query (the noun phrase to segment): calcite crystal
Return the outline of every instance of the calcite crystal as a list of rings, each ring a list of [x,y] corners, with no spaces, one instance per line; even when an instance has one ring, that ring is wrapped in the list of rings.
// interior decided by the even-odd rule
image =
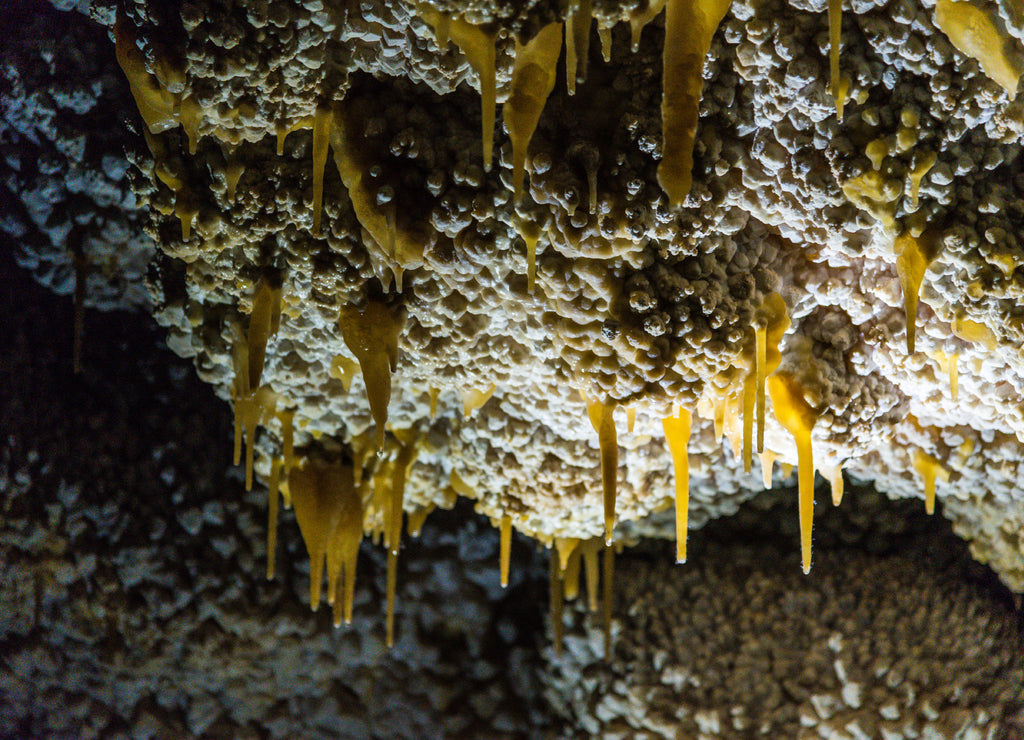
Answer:
[[[618,544],[660,529],[659,513],[678,504],[676,534],[728,513],[799,464],[802,566],[811,569],[814,473],[822,473],[840,502],[844,476],[874,483],[893,497],[929,497],[1010,587],[1024,590],[1024,322],[1020,145],[1024,108],[1015,98],[1024,22],[1010,3],[856,2],[839,19],[836,6],[798,1],[640,5],[609,3],[519,6],[390,2],[225,4],[196,0],[172,7],[138,2],[104,12],[141,118],[134,188],[162,254],[152,272],[157,316],[177,350],[236,408],[236,440],[246,440],[248,476],[274,477],[286,498],[305,469],[349,469],[365,510],[364,526],[397,555],[394,517],[404,509],[414,525],[432,509],[468,495],[490,519],[568,553],[597,537]]]

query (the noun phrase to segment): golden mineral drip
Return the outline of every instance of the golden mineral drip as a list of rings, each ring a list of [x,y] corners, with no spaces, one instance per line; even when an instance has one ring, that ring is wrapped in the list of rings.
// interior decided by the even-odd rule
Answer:
[[[634,429],[635,425],[636,417],[636,407],[628,407],[626,410],[627,430],[627,433],[632,433]]]
[[[326,556],[331,539],[342,518],[346,485],[351,483],[351,468],[346,469],[341,466],[311,461],[304,465],[293,467],[288,476],[288,486],[297,521],[310,558],[310,607],[315,610],[319,607]]]
[[[421,4],[416,7],[424,21],[434,28],[439,48],[445,48],[449,37],[455,42],[478,77],[480,82],[483,154],[484,167],[486,171],[490,171],[492,162],[496,91],[496,50],[497,30],[487,31],[464,20],[447,16],[439,12],[427,4]]]
[[[418,441],[413,430],[396,430],[395,435],[399,437],[400,447],[394,463],[389,489],[389,500],[386,508],[385,537],[385,547],[391,552],[397,554],[399,549],[402,526],[402,519],[404,504],[404,493],[408,471],[420,451]]]
[[[830,44],[830,89],[835,100],[838,120],[842,122],[844,109],[845,97],[840,88],[840,69],[839,60],[841,37],[842,0],[829,0],[828,5],[829,34]]]
[[[995,350],[998,345],[998,340],[996,336],[989,327],[984,324],[968,319],[960,317],[953,320],[951,327],[953,334],[963,340],[974,343],[979,342],[983,344],[988,350]]]
[[[832,502],[834,506],[840,506],[844,493],[844,479],[841,465],[837,464],[827,472],[830,483]]]
[[[697,3],[686,0],[668,0],[666,5],[665,34],[663,50],[662,158],[657,170],[658,181],[667,196],[671,207],[678,207],[689,193],[692,183],[693,150],[698,124],[699,107],[703,84],[703,67],[715,32],[731,4],[731,0],[703,0]]]
[[[571,552],[562,574],[564,596],[566,600],[571,601],[575,600],[579,591],[582,555],[582,549],[579,544]]]
[[[252,489],[256,430],[260,421],[273,416],[276,408],[277,396],[264,386],[251,395],[236,403],[236,409],[241,411],[246,443],[245,464],[245,490],[248,491]]]
[[[199,129],[203,119],[203,110],[191,95],[181,99],[178,110],[178,114],[182,127],[186,134],[188,145],[189,155],[195,155],[197,151],[197,146],[199,135]]]
[[[756,373],[748,373],[743,382],[743,411],[742,450],[744,471],[749,474],[752,468],[753,434],[755,405]]]
[[[364,240],[373,269],[385,289],[389,288],[393,277],[400,291],[403,271],[423,264],[424,241],[421,234],[411,232],[406,229],[393,203],[382,204],[378,202],[380,183],[370,176],[372,161],[364,138],[358,132],[362,130],[363,120],[342,102],[334,105],[329,138],[333,159],[358,221],[371,238]]]
[[[431,421],[435,420],[437,415],[438,403],[440,389],[432,385],[429,389],[429,413]]]
[[[559,566],[559,556],[552,550],[550,560],[549,585],[549,593],[550,615],[555,653],[561,656],[563,640],[563,612],[564,608],[563,599],[563,588],[561,568]]]
[[[540,225],[534,221],[521,215],[517,212],[513,216],[513,222],[519,236],[523,239],[526,248],[527,264],[527,278],[528,292],[532,295],[535,289],[536,259],[536,248],[542,232]]]
[[[561,23],[551,23],[543,28],[531,41],[524,45],[516,41],[516,56],[509,97],[504,106],[503,113],[513,150],[513,182],[514,202],[518,204],[522,191],[528,146],[547,100],[554,87],[557,63],[561,48]]]
[[[717,397],[713,401],[713,416],[714,432],[716,443],[720,443],[725,427],[726,406],[727,402],[725,398]]]
[[[274,317],[275,307],[278,317],[280,313],[280,286],[273,286],[265,280],[260,280],[253,300],[247,339],[249,368],[248,373],[250,394],[260,386],[265,361],[266,347],[275,321]]]
[[[507,514],[503,514],[500,523],[500,546],[499,550],[500,570],[500,582],[502,588],[507,588],[509,579],[512,524],[511,516]]]
[[[685,409],[678,409],[676,416],[663,419],[662,424],[672,459],[675,483],[676,563],[686,563],[687,552],[689,479],[688,445],[691,429],[691,412]]]
[[[321,232],[321,226],[324,172],[328,154],[330,132],[333,124],[333,114],[330,108],[321,106],[316,109],[313,124],[313,234],[319,236]]]
[[[561,538],[555,537],[555,549],[558,555],[558,560],[560,568],[560,573],[564,573],[568,568],[572,556],[580,542],[579,538]]]
[[[245,165],[241,162],[233,158],[233,147],[224,146],[225,158],[225,170],[226,198],[229,203],[234,204],[236,200],[236,196],[237,186],[245,170]]]
[[[756,448],[758,452],[764,452],[765,405],[765,392],[767,353],[767,331],[765,326],[756,326],[755,331],[756,401],[757,435]]]
[[[281,426],[282,434],[282,450],[284,461],[284,468],[286,471],[291,469],[294,464],[294,410],[282,410],[276,415]]]
[[[908,354],[914,354],[918,298],[926,269],[936,257],[941,249],[941,243],[934,232],[925,231],[918,237],[912,236],[909,232],[895,239],[894,248],[897,260],[897,270],[903,294],[906,320],[907,348]]]
[[[493,395],[496,390],[496,384],[492,383],[490,387],[485,390],[468,389],[461,391],[461,397],[463,402],[464,412],[464,418],[468,419],[474,411],[482,407]]]
[[[578,11],[578,0],[572,0],[568,8],[564,29],[565,49],[566,88],[569,95],[575,95],[577,59],[576,40],[576,35],[574,31],[574,22],[575,16]]]
[[[231,391],[231,395],[234,419],[233,465],[238,465],[241,460],[243,423],[243,407],[245,400],[249,397],[248,362],[248,346],[242,335],[242,330],[238,324],[233,324],[231,328],[232,340],[232,364],[234,372]]]
[[[921,182],[937,161],[937,156],[934,152],[930,152],[920,157],[915,156],[916,163],[913,167],[908,175],[910,186],[910,193],[909,197],[911,208],[916,209],[918,204],[919,190]]]
[[[601,45],[602,56],[605,63],[609,63],[611,60],[612,42],[612,28],[603,24],[599,24],[598,28],[598,32]]]
[[[603,545],[600,537],[595,537],[582,542],[580,546],[587,589],[588,603],[588,610],[593,613],[598,610],[599,600],[599,576],[600,570],[599,553]]]
[[[949,474],[939,460],[921,450],[915,450],[913,458],[913,465],[922,478],[924,485],[926,514],[933,515],[935,507],[935,496],[936,478],[948,483]]]
[[[275,567],[279,498],[279,484],[282,465],[280,459],[275,457],[272,461],[268,489],[268,517],[267,562],[266,576],[268,580],[273,580],[275,573]]]
[[[773,292],[767,295],[755,315],[755,347],[757,426],[757,451],[764,451],[765,403],[765,384],[767,376],[776,370],[781,362],[781,353],[779,348],[783,337],[790,326],[786,303],[779,293]]]
[[[386,602],[386,646],[391,649],[394,645],[394,616],[395,598],[397,575],[397,553],[389,550],[388,554],[387,569]]]
[[[615,521],[615,508],[618,467],[618,452],[616,431],[613,418],[614,406],[588,400],[587,405],[588,415],[594,429],[598,433],[601,457],[602,479],[604,503],[605,541],[610,544]]]
[[[435,507],[434,503],[407,514],[407,532],[410,537],[418,537],[427,518]]]
[[[1024,70],[1015,55],[1008,51],[1011,36],[1003,30],[993,11],[987,11],[971,3],[954,0],[938,0],[935,7],[935,22],[956,48],[965,55],[978,61],[985,75],[1003,87],[1010,100],[1014,100],[1021,75]]]
[[[811,553],[814,493],[814,467],[811,434],[819,413],[806,402],[802,389],[794,378],[788,375],[775,375],[767,380],[777,420],[794,436],[797,449],[799,474],[798,487],[802,564],[804,573],[809,573],[811,566]]]
[[[603,607],[604,641],[605,658],[609,660],[611,653],[611,624],[613,601],[614,561],[615,552],[612,543],[606,543],[603,554]]]
[[[391,374],[396,368],[398,356],[398,336],[403,324],[389,307],[378,301],[371,301],[361,310],[351,305],[343,307],[340,313],[339,322],[345,344],[359,362],[371,412],[376,425],[378,450],[383,447],[388,408],[391,395]]]
[[[278,123],[275,128],[276,140],[276,152],[277,156],[282,156],[284,152],[284,144],[289,131],[288,127],[282,123]]]
[[[761,463],[763,484],[766,489],[771,489],[773,482],[773,469],[775,454],[767,449],[760,452],[760,459]]]
[[[592,13],[591,0],[577,0],[572,5],[566,20],[565,32],[566,44],[566,77],[567,89],[570,95],[575,95],[576,83],[585,81],[587,72],[589,52],[590,28],[592,21]]]
[[[628,22],[630,26],[631,38],[631,52],[636,53],[639,49],[643,28],[660,13],[665,6],[665,0],[650,0],[644,10],[629,16]],[[608,29],[609,41],[609,58],[605,60],[610,62],[610,54],[611,28]]]
[[[331,377],[335,378],[341,381],[344,390],[347,394],[351,388],[354,377],[359,370],[359,363],[343,355],[336,355],[332,361],[329,373]]]
[[[438,48],[442,53],[446,51],[449,44],[451,18],[448,14],[439,14],[437,24],[435,27],[435,42]]]
[[[137,46],[135,33],[124,16],[118,12],[114,30],[116,58],[128,81],[131,92],[147,129],[152,133],[158,133],[174,127],[177,122],[174,110],[175,96],[163,88],[156,78],[147,72],[145,56]]]
[[[329,540],[327,554],[327,565],[329,601],[333,606],[334,626],[340,626],[342,619],[348,625],[351,621],[353,608],[355,579],[359,548],[363,533],[364,512],[361,491],[355,487],[351,466],[343,468],[342,484],[339,499],[339,512],[337,524]]]
[[[387,647],[392,647],[394,643],[394,605],[397,574],[397,560],[400,544],[404,503],[404,493],[408,470],[418,454],[419,446],[414,430],[396,430],[395,434],[401,445],[394,463],[388,494],[388,504],[385,510],[384,545],[388,552],[387,595]]]
[[[181,224],[182,241],[187,241],[190,239],[192,226],[196,216],[197,212],[188,202],[186,198],[180,193],[176,196],[174,211]]]

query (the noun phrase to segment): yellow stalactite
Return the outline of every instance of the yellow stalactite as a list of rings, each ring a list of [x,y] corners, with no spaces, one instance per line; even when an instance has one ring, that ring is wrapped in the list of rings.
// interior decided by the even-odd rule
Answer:
[[[571,551],[567,564],[562,574],[564,594],[565,599],[571,601],[575,600],[578,595],[581,569],[582,551],[581,543]]]
[[[317,461],[308,461],[303,465],[293,467],[288,476],[288,486],[296,518],[310,558],[310,607],[316,610],[320,602],[324,569],[328,550],[336,530],[344,515],[345,500],[354,486],[351,467]]]
[[[371,412],[377,428],[377,448],[382,449],[387,418],[387,411],[391,395],[391,373],[397,368],[398,350],[398,339],[403,323],[395,312],[383,303],[371,300],[362,310],[354,306],[344,306],[340,312],[339,323],[346,345],[359,362]]]
[[[466,389],[461,391],[461,397],[463,402],[464,418],[468,419],[474,411],[482,407],[493,395],[498,387],[493,383],[486,390]]]
[[[483,158],[485,170],[490,171],[492,162],[496,91],[496,51],[497,29],[487,30],[459,18],[453,18],[441,13],[425,3],[419,3],[416,10],[423,20],[434,29],[439,48],[443,39],[446,47],[448,37],[455,42],[478,77],[481,94],[481,103]]]
[[[692,182],[693,150],[698,124],[699,108],[703,85],[703,67],[715,32],[731,5],[731,0],[668,0],[666,7],[665,34],[663,51],[662,148],[662,160],[657,169],[658,180],[672,207],[680,206],[690,190]]]
[[[614,424],[613,414],[615,406],[587,400],[588,415],[594,429],[598,433],[601,457],[602,481],[604,503],[605,541],[610,544],[615,521],[615,508],[618,468],[618,451],[616,430]]]
[[[580,549],[582,556],[584,573],[587,586],[588,610],[593,613],[597,611],[600,602],[599,585],[600,561],[599,555],[603,545],[602,538],[596,537],[581,542]]]
[[[516,55],[509,97],[503,108],[503,115],[513,148],[513,180],[514,202],[520,202],[528,147],[546,102],[554,87],[557,63],[561,48],[561,23],[551,23],[540,30],[532,40],[524,45],[516,41]]]
[[[612,29],[610,26],[599,24],[598,28],[598,32],[601,45],[601,51],[604,62],[608,63],[611,61],[612,41]]]
[[[799,473],[798,490],[802,563],[804,573],[809,573],[811,566],[811,549],[813,520],[814,468],[811,434],[819,413],[806,402],[802,388],[792,376],[775,374],[767,380],[776,417],[781,425],[794,436],[797,448]]]
[[[326,164],[333,120],[333,112],[329,107],[321,106],[316,109],[313,125],[313,177],[312,230],[314,235],[320,235],[321,230],[324,172]]]
[[[500,582],[502,588],[507,588],[509,579],[512,526],[512,520],[511,516],[507,514],[503,514],[500,523],[500,537],[499,558]]]
[[[840,506],[844,493],[844,482],[842,466],[838,464],[827,471],[828,478],[830,483],[832,501],[834,506]]]
[[[605,660],[609,660],[611,652],[611,624],[613,605],[614,571],[614,547],[610,542],[605,545],[603,556],[603,615]]]
[[[631,52],[636,53],[639,49],[642,33],[647,24],[651,21],[665,8],[666,0],[650,0],[643,10],[630,15],[628,19],[630,27],[631,39]],[[610,28],[609,31],[609,50],[610,48]]]
[[[536,259],[536,248],[542,232],[541,226],[534,221],[521,215],[517,212],[513,217],[513,223],[518,235],[522,238],[526,246],[528,291],[532,295],[535,289]]]
[[[575,95],[576,84],[585,81],[589,58],[590,29],[592,24],[592,0],[576,0],[571,6],[566,19],[565,31],[566,47],[566,77],[567,89],[570,95]]]
[[[985,10],[969,2],[961,2],[957,0],[938,0],[935,7],[935,20],[937,25],[961,53],[976,60],[988,77],[1004,88],[1010,100],[1014,100],[1021,75],[1024,69],[1012,50],[1014,45],[1013,37],[1001,28],[993,12]]]
[[[431,386],[429,389],[429,413],[431,421],[435,420],[437,415],[438,404],[440,389],[435,386]]]
[[[164,88],[155,76],[147,72],[144,53],[137,46],[135,33],[124,16],[119,13],[115,25],[115,51],[117,60],[128,80],[129,87],[147,129],[154,134],[173,128],[178,122],[174,111],[175,103],[175,96]]]
[[[268,487],[268,524],[267,547],[267,563],[266,576],[268,580],[273,580],[275,573],[276,545],[279,502],[279,487],[282,464],[280,458],[273,458],[271,465],[271,469]]]
[[[686,562],[687,554],[689,480],[689,470],[688,445],[691,429],[691,413],[685,409],[679,409],[676,416],[663,419],[662,423],[673,464],[675,483],[676,562],[681,563]]]
[[[269,337],[273,334],[275,305],[279,316],[281,287],[271,285],[267,280],[260,280],[252,303],[247,338],[249,370],[248,369],[249,393],[254,392],[260,385],[265,362],[266,348]]]
[[[830,89],[835,99],[838,120],[842,123],[845,98],[840,88],[840,66],[839,61],[841,34],[842,0],[829,0],[828,5],[829,34],[830,42]]]
[[[397,553],[389,550],[387,558],[386,610],[386,645],[390,650],[394,645],[394,638],[395,632],[394,625],[395,603],[397,576]]]
[[[341,479],[342,483],[338,504],[340,511],[337,524],[328,542],[327,557],[327,571],[330,596],[329,600],[333,607],[334,626],[339,626],[342,620],[348,625],[352,618],[356,569],[359,548],[363,533],[364,512],[361,492],[356,488],[352,468],[345,465],[342,469]]]
[[[743,382],[742,390],[743,412],[742,443],[742,455],[744,472],[750,473],[752,468],[753,434],[756,393],[756,373],[748,373]]]
[[[949,479],[949,473],[938,459],[918,449],[914,453],[912,461],[917,472],[921,475],[924,485],[925,503],[926,513],[930,515],[934,513],[935,503],[935,492],[936,478],[947,483]]]
[[[763,484],[766,489],[771,489],[773,481],[772,478],[774,461],[776,456],[772,451],[764,449],[760,452],[760,458],[762,470],[762,476]]]
[[[927,268],[938,255],[942,244],[934,232],[927,230],[917,237],[908,232],[896,238],[894,244],[894,250],[897,260],[897,270],[903,294],[906,320],[907,346],[908,354],[914,354],[918,300],[921,286]]]

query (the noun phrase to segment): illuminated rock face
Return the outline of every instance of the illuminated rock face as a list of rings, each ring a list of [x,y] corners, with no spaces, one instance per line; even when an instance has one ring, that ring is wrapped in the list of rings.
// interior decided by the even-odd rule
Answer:
[[[675,484],[663,419],[689,411],[689,525],[729,513],[763,487],[763,469],[801,462],[804,568],[811,565],[810,467],[830,478],[839,501],[844,471],[897,497],[924,496],[929,479],[945,514],[1011,587],[1024,588],[1022,345],[1019,145],[1024,116],[1007,79],[1021,58],[1019,19],[1001,5],[937,15],[931,6],[857,4],[843,16],[839,76],[829,74],[826,5],[768,3],[694,8],[700,23],[689,29],[670,3],[668,34],[657,9],[594,5],[598,36],[571,96],[554,69],[558,18],[545,6],[524,17],[495,15],[493,9],[365,3],[354,9],[276,3],[226,10],[196,1],[175,13],[134,11],[114,24],[118,55],[147,128],[135,193],[153,214],[150,230],[165,255],[156,279],[157,313],[178,353],[195,356],[200,375],[233,400],[249,451],[258,425],[254,471],[269,479],[273,465],[350,464],[363,501],[398,499],[415,519],[465,494],[485,513],[549,544],[603,536],[610,523],[619,539],[657,530],[657,513],[673,506]],[[961,19],[985,17],[984,35],[1002,39],[1001,53],[972,61]],[[383,508],[369,507],[364,529],[384,534]],[[264,285],[280,291],[279,314],[259,302]],[[662,56],[665,36],[682,44],[681,58]],[[525,147],[523,192],[513,168]],[[265,357],[254,387],[252,357]],[[495,105],[502,115],[492,132],[487,123]],[[295,460],[282,448],[294,434]]]

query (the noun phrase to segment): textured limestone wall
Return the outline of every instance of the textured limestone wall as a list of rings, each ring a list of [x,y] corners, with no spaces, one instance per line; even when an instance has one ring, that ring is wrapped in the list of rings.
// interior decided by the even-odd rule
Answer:
[[[926,477],[934,476],[943,512],[1015,589],[1021,587],[1022,374],[1019,305],[1020,140],[1024,111],[1003,71],[1020,69],[1019,20],[1010,7],[977,4],[999,58],[961,51],[960,25],[933,5],[856,3],[843,14],[841,77],[830,91],[825,5],[734,2],[709,46],[689,195],[673,208],[661,187],[664,19],[628,6],[597,5],[586,79],[569,96],[557,52],[531,40],[557,16],[552,8],[416,7],[403,3],[227,7],[194,2],[173,10],[133,6],[117,27],[124,66],[147,113],[149,147],[136,149],[137,196],[154,217],[148,229],[167,257],[157,280],[156,313],[172,342],[225,397],[238,396],[236,363],[260,284],[281,287],[282,323],[268,346],[261,382],[298,421],[298,445],[317,439],[360,460],[374,427],[364,381],[338,316],[382,304],[398,324],[388,419],[425,440],[409,473],[407,509],[445,504],[456,491],[475,498],[482,511],[540,539],[596,536],[605,526],[598,442],[581,395],[618,413],[616,517],[627,525],[672,506],[673,475],[660,420],[678,404],[697,415],[689,445],[691,525],[730,513],[764,486],[758,470],[745,471],[744,409],[755,370],[757,326],[777,327],[765,368],[789,383],[812,441],[814,466],[829,479],[873,480],[892,497],[925,496]],[[769,398],[762,450],[787,465],[799,462],[791,428]],[[285,428],[269,413],[256,470],[267,476]],[[553,85],[532,136],[507,136],[547,84]],[[525,161],[525,198],[513,203],[515,146]],[[533,89],[515,59],[536,61],[545,83]],[[531,292],[529,245],[536,240],[536,286]],[[494,102],[478,92],[493,70]],[[495,100],[501,108],[493,133],[486,124]],[[843,90],[840,121],[832,92]]]

